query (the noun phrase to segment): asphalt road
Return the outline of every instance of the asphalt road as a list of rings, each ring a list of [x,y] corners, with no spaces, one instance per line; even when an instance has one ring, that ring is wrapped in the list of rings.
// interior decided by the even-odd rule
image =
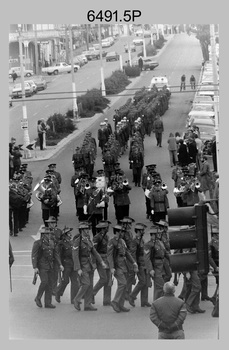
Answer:
[[[11,240],[15,256],[15,263],[12,268],[13,291],[9,296],[9,334],[11,339],[133,339],[157,339],[157,329],[151,323],[149,319],[149,308],[140,308],[138,300],[137,306],[128,313],[116,314],[111,307],[102,307],[102,292],[100,291],[96,300],[97,312],[77,312],[69,302],[69,287],[64,294],[61,304],[57,304],[56,310],[38,309],[35,304],[34,299],[38,286],[32,286],[33,271],[30,257],[32,245],[35,239],[39,238],[38,230],[42,224],[40,204],[36,199],[34,194],[34,205],[31,209],[29,225],[16,238],[12,236]],[[194,92],[172,93],[170,107],[163,117],[165,130],[163,137],[162,149],[157,147],[154,135],[146,136],[144,143],[145,147],[145,165],[155,162],[163,180],[168,186],[170,208],[175,208],[176,204],[173,192],[173,182],[171,178],[171,168],[169,164],[169,156],[167,148],[167,139],[170,132],[184,131],[186,116],[190,108]],[[193,37],[182,34],[174,37],[160,57],[158,69],[152,72],[143,72],[137,83],[137,87],[148,86],[153,75],[167,74],[171,86],[179,85],[181,75],[185,73],[188,78],[193,73],[198,79],[202,57],[198,41]],[[72,154],[76,146],[82,144],[84,134],[69,144],[59,153],[50,160],[39,162],[30,163],[28,168],[32,171],[34,178],[34,185],[42,179],[50,161],[57,163],[57,169],[62,175],[63,179],[61,195],[63,203],[60,208],[60,218],[58,225],[61,229],[66,224],[74,228],[75,234],[78,222],[75,214],[74,197],[70,182],[73,171],[71,160]],[[212,306],[211,302],[201,302],[201,308],[207,309],[205,314],[188,314],[185,324],[186,339],[218,339],[218,319],[211,317]],[[130,214],[136,221],[145,223],[149,229],[151,224],[146,218],[144,196],[142,189],[137,187],[132,187],[130,194],[131,203]],[[125,172],[131,185],[132,176],[128,161],[128,150],[120,159],[121,167]],[[113,127],[112,119],[114,109],[124,104],[127,98],[122,96],[108,111],[106,115]],[[114,224],[116,223],[112,199],[109,204],[109,220]],[[209,275],[209,295],[212,296],[215,288],[215,279]],[[101,153],[99,148],[95,167],[95,171],[102,168]],[[97,138],[99,119],[90,130],[93,136]],[[177,296],[182,286],[181,280],[175,292]],[[153,291],[149,289],[149,301],[152,302]],[[116,284],[113,285],[112,295],[115,291]],[[98,277],[95,273],[95,282]]]

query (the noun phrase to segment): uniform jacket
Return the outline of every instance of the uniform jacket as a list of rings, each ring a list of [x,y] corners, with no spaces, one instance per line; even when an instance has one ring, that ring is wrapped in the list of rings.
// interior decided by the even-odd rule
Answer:
[[[169,253],[167,252],[163,243],[161,240],[156,239],[155,241],[151,240],[145,243],[144,248],[144,255],[145,265],[148,272],[155,269],[154,268],[155,260],[164,260],[165,256],[169,261]]]
[[[131,186],[127,185],[128,186],[123,186],[122,188],[118,188],[114,190],[114,195],[113,193],[114,200],[114,204],[118,206],[120,206],[129,205],[130,203],[129,195],[128,194],[130,189],[131,191]]]
[[[185,307],[185,302],[182,300],[172,295],[165,294],[164,296],[157,299],[152,303],[150,311],[150,319],[159,329],[159,331],[169,333],[179,330],[183,330],[183,324],[187,314]]]
[[[103,193],[102,189],[94,188],[90,188],[90,189],[86,191],[84,198],[84,204],[87,205],[87,212],[89,215],[94,214],[100,214],[103,212],[103,208],[97,208],[96,205],[100,203],[102,201]]]
[[[145,243],[143,237],[135,237],[132,242],[131,249],[131,253],[137,263],[139,268],[144,268],[146,267],[145,263],[144,254],[144,245]]]
[[[167,212],[167,208],[169,208],[169,205],[167,195],[168,191],[166,190],[162,190],[160,187],[159,189],[153,188],[149,195],[150,197],[151,208],[156,212]]]
[[[59,252],[57,245],[55,245],[53,240],[47,241],[45,239],[41,238],[41,239],[34,242],[31,255],[32,255],[32,262],[33,268],[43,269],[48,270],[52,269],[55,261],[61,266],[61,262]]]
[[[93,238],[93,243],[96,250],[100,255],[105,263],[108,264],[107,255],[107,249],[109,238],[108,234],[106,232],[105,235],[102,233],[97,233]]]
[[[108,243],[108,262],[110,269],[120,269],[124,272],[128,272],[128,269],[126,259],[128,259],[134,265],[135,261],[130,252],[127,248],[125,241],[121,238],[117,238],[115,235]]]
[[[73,249],[72,253],[74,265],[74,270],[77,270],[76,271],[80,269],[84,271],[84,270],[89,272],[89,271],[95,270],[96,266],[95,260],[102,264],[103,260],[99,254],[96,250],[93,244],[90,239],[82,237],[80,234],[73,242]]]
[[[61,239],[58,245],[60,254],[60,258],[63,266],[66,267],[73,267],[73,259],[72,255],[73,247],[73,241],[65,238],[65,237]]]
[[[163,122],[159,119],[155,120],[155,121],[153,125],[153,131],[156,133],[162,133],[164,130]]]

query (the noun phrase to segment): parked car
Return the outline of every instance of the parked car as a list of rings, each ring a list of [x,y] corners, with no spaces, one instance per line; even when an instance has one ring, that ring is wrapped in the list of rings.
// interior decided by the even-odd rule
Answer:
[[[134,44],[131,44],[130,47],[130,51],[132,52],[136,52],[136,48]],[[128,52],[129,48],[128,44],[127,44],[123,47],[125,48],[125,52]]]
[[[60,73],[71,73],[71,69],[72,69],[71,65],[65,62],[59,62],[55,64],[55,65],[47,67],[42,68],[42,73],[47,73],[49,75],[53,74],[54,75],[58,75]],[[74,72],[77,72],[80,68],[80,66],[76,64],[74,64]]]
[[[203,142],[207,140],[212,140],[212,139],[216,134],[215,130],[215,126],[205,125],[201,125],[195,124],[199,127],[200,137],[200,138]]]
[[[197,95],[202,96],[209,96],[214,97],[214,89],[217,88],[212,85],[202,85],[198,88],[197,93]]]
[[[193,103],[212,103],[213,101],[211,96],[201,96],[195,95],[195,97]]]
[[[11,96],[12,100],[13,98],[17,98],[22,97],[22,87],[21,83],[17,83],[19,84],[15,84],[12,90]],[[29,97],[33,95],[33,90],[32,86],[28,83],[25,82],[24,84],[25,88],[25,97],[26,97],[30,96]]]
[[[13,71],[16,72],[17,76],[20,77],[21,75],[21,67],[12,67],[9,71],[9,78],[12,78],[12,75]],[[29,77],[30,77],[35,74],[34,73],[32,70],[26,69],[24,67],[24,76]]]
[[[133,39],[133,44],[136,45],[143,45],[143,38],[137,38]]]
[[[158,90],[162,90],[165,86],[170,92],[170,88],[167,77],[165,76],[157,76],[152,78],[150,83],[149,90],[151,90],[154,85],[156,86]]]
[[[194,103],[192,106],[192,111],[210,111],[210,112],[214,111],[214,106],[212,102],[212,104],[208,103]]]
[[[119,54],[117,52],[113,51],[109,52],[108,52],[106,56],[106,62],[115,60],[116,61],[120,60],[119,59]]]
[[[203,113],[201,114],[202,111],[194,111],[198,113],[194,113],[190,114],[189,115],[187,119],[186,127],[191,126],[199,122],[205,123],[211,125],[215,125],[215,124],[214,120],[215,116],[214,112],[209,112]]]
[[[149,70],[147,69],[151,70],[155,69],[158,65],[159,67],[159,63],[152,58],[154,57],[145,57],[147,58],[142,57],[143,63],[143,70]],[[134,60],[133,62],[133,66],[138,66],[138,60]]]
[[[47,87],[47,81],[41,76],[39,77],[37,77],[33,79],[33,80],[37,87],[37,91],[45,90]]]
[[[111,42],[109,40],[105,39],[104,38],[101,42],[101,44],[102,48],[106,48],[111,46]]]
[[[33,92],[34,94],[37,93],[38,89],[37,91],[37,86],[35,82],[33,81],[35,80],[25,80],[25,83],[29,83],[32,87],[33,88]]]
[[[81,55],[77,55],[75,58],[79,59],[78,60],[84,64],[87,64],[88,62],[88,60],[86,56],[82,54]]]
[[[93,51],[83,51],[83,53],[86,57],[88,61],[95,60],[93,59],[98,59],[100,58],[100,54],[99,50],[95,50]]]

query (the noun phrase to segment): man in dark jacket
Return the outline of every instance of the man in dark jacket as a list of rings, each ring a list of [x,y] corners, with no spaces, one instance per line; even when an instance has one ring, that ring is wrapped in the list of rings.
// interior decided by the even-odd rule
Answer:
[[[163,287],[164,295],[160,298],[154,301],[151,306],[150,315],[150,319],[158,328],[158,339],[185,339],[184,331],[183,326],[184,321],[187,315],[187,311],[185,309],[185,305],[184,301],[174,296],[175,292],[175,285],[171,282],[166,282]]]
[[[164,131],[164,126],[162,121],[160,115],[157,115],[156,119],[153,124],[153,131],[155,134],[157,142],[157,146],[162,147],[161,142],[162,144],[162,134]]]

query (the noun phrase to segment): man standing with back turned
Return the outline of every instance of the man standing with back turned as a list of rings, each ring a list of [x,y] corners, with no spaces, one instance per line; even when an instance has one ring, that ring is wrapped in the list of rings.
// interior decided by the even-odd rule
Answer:
[[[166,282],[163,287],[164,295],[152,303],[150,313],[150,319],[158,328],[158,339],[185,339],[183,324],[187,314],[187,312],[184,306],[185,302],[179,298],[175,297],[175,285],[171,282]]]

